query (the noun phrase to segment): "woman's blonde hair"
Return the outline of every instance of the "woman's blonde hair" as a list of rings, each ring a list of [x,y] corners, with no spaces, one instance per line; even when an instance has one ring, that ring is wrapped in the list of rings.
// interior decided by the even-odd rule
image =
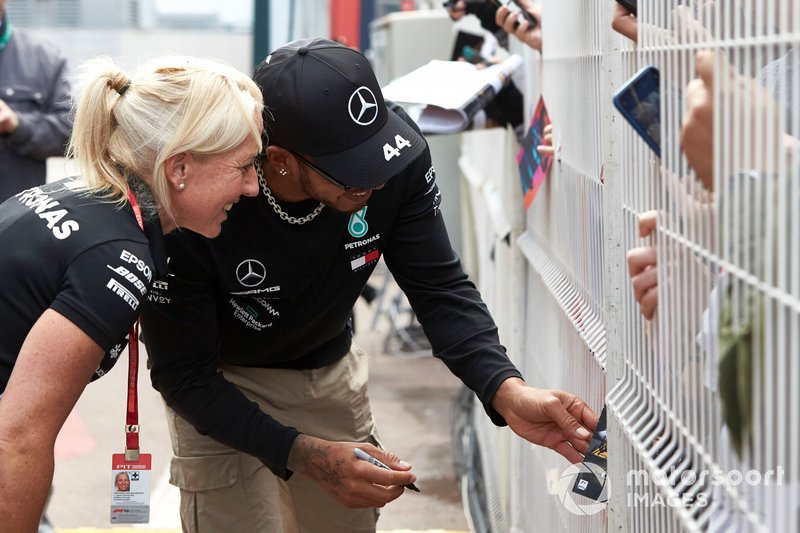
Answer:
[[[254,139],[261,150],[262,111],[263,107],[262,94],[251,78],[230,66],[214,61],[182,56],[169,56],[151,60],[141,66],[129,77],[112,59],[104,57],[87,61],[79,69],[77,84],[79,97],[73,109],[74,124],[67,154],[77,159],[87,189],[122,204],[127,201],[128,185],[125,174],[134,174],[148,183],[162,214],[174,219],[164,165],[169,157],[182,152],[205,156],[219,154],[235,148],[248,138]]]

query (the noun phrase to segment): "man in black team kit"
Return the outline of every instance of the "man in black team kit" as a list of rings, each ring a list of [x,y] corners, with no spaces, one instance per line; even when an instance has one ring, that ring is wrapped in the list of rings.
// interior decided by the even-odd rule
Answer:
[[[441,201],[428,148],[416,126],[399,107],[386,104],[368,61],[359,53],[326,39],[293,41],[264,59],[254,76],[263,91],[269,144],[262,161],[261,196],[242,199],[232,210],[220,236],[212,241],[187,231],[167,237],[171,275],[158,283],[141,318],[152,366],[152,381],[167,403],[174,453],[170,480],[181,489],[181,513],[184,530],[245,532],[286,531],[332,532],[375,531],[378,508],[397,497],[416,479],[408,464],[378,447],[367,394],[367,355],[353,343],[348,321],[353,306],[381,256],[410,300],[436,355],[479,397],[492,420],[532,442],[552,448],[574,463],[582,459],[598,417],[582,400],[562,391],[546,391],[527,386],[499,343],[496,326],[451,247],[439,207]],[[391,467],[384,470],[357,458],[353,449],[360,448]]]

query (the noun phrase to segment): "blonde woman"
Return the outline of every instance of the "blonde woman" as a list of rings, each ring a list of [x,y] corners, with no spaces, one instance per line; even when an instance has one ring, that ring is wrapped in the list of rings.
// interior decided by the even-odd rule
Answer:
[[[36,531],[53,475],[53,446],[59,430],[87,383],[109,371],[124,347],[126,336],[155,279],[167,273],[163,234],[184,227],[207,237],[217,237],[230,209],[242,195],[255,196],[259,189],[252,161],[261,149],[263,96],[249,77],[223,64],[186,57],[168,57],[146,63],[130,76],[108,59],[92,60],[81,69],[79,99],[74,109],[75,121],[69,151],[79,164],[81,176],[22,191],[0,205],[0,276],[5,284],[0,294],[0,459],[0,530],[20,533]]]

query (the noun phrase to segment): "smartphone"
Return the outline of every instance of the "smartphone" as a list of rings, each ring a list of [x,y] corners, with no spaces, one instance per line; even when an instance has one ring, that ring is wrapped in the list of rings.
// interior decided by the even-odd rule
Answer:
[[[629,80],[614,94],[613,101],[614,105],[654,152],[660,157],[660,106],[659,83],[659,70],[653,66],[646,66],[637,73]]]
[[[519,0],[499,0],[499,4],[507,7],[511,13],[516,13],[519,17],[520,15],[529,23],[529,30],[535,29],[538,25],[538,20],[526,10]],[[515,22],[514,29],[519,25]]]

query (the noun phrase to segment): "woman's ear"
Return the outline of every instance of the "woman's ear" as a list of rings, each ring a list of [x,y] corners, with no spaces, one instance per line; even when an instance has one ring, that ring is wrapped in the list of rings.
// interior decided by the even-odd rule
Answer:
[[[177,190],[183,190],[186,185],[186,179],[188,175],[189,155],[187,152],[182,152],[169,157],[164,164],[165,176],[169,185]]]

